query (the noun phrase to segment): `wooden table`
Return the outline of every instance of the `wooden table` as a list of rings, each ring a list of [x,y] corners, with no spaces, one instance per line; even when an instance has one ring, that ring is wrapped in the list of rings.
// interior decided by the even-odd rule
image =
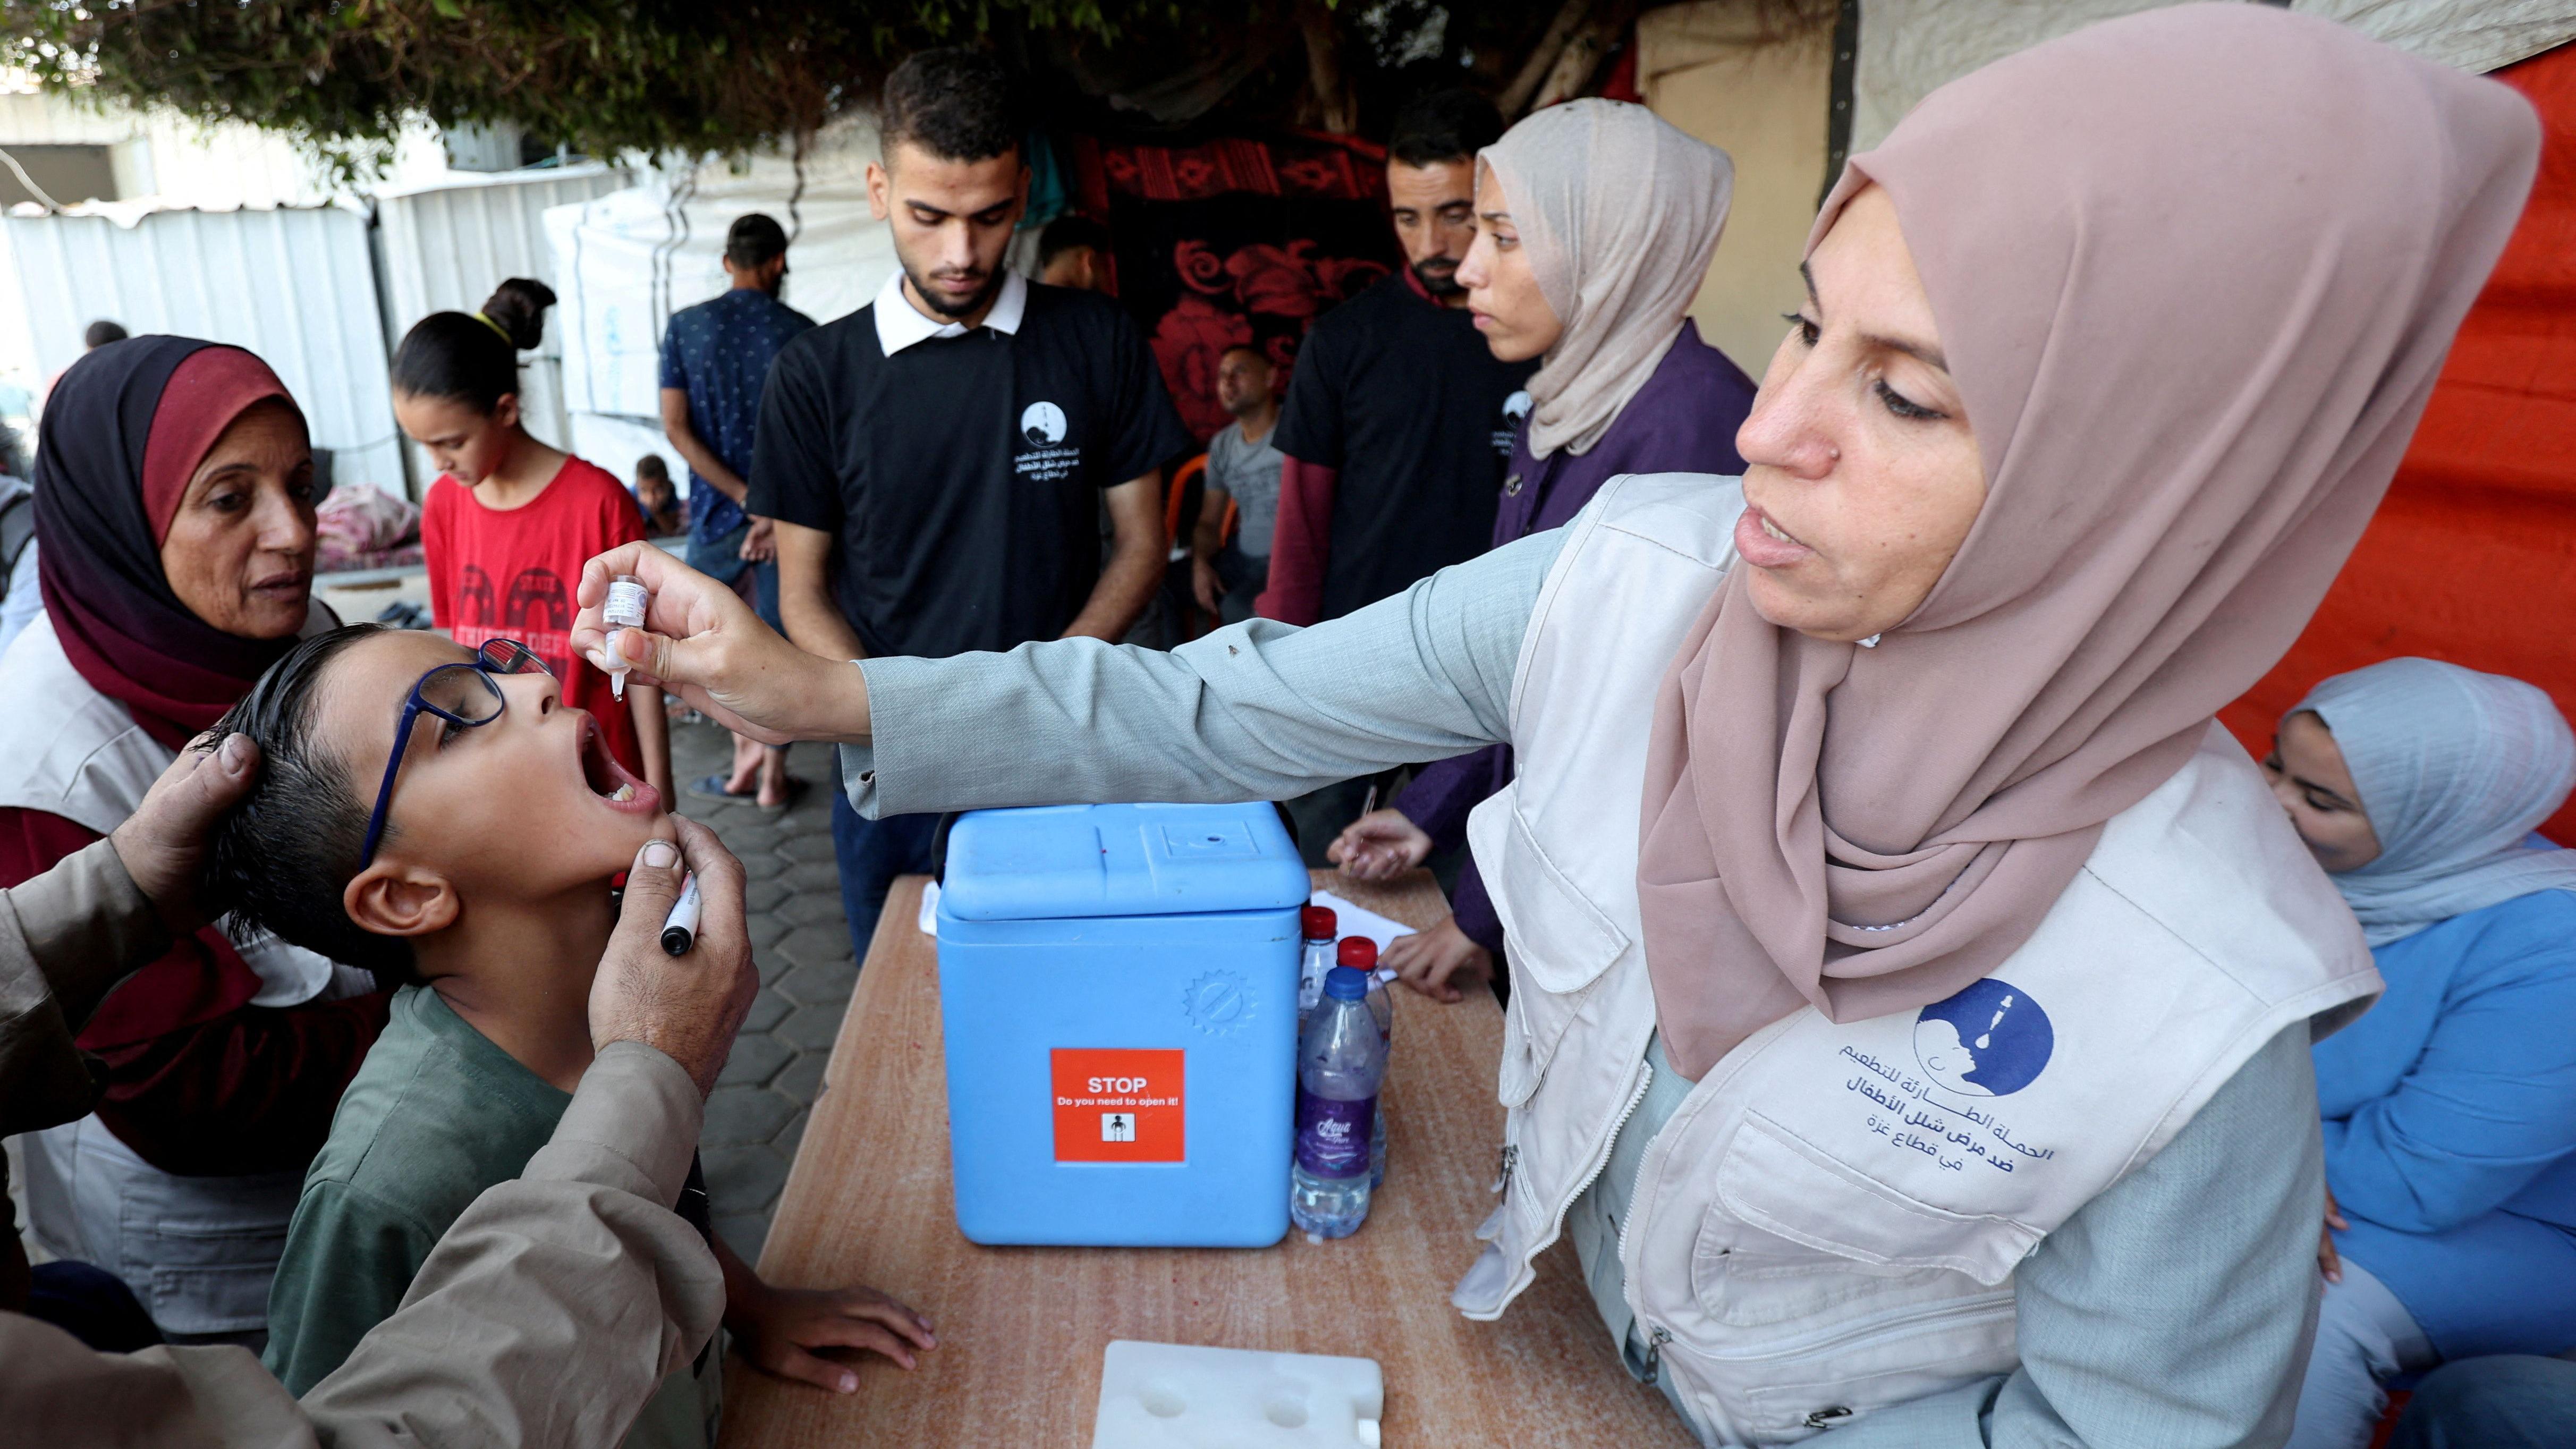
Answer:
[[[1397,1049],[1387,1087],[1391,1171],[1365,1227],[1350,1239],[1313,1245],[1292,1229],[1288,1241],[1261,1251],[978,1247],[953,1222],[935,944],[916,930],[921,878],[905,877],[889,897],[758,1267],[771,1282],[806,1287],[868,1282],[918,1307],[936,1323],[940,1344],[912,1375],[874,1357],[861,1361],[859,1391],[844,1397],[765,1376],[736,1358],[728,1368],[723,1439],[728,1446],[975,1446],[979,1449],[1082,1449],[1090,1444],[1104,1346],[1114,1338],[1374,1357],[1385,1369],[1388,1446],[1690,1446],[1691,1438],[1654,1390],[1635,1384],[1618,1364],[1565,1242],[1549,1250],[1537,1281],[1496,1324],[1466,1321],[1448,1303],[1450,1288],[1475,1257],[1474,1227],[1488,1214],[1503,1117],[1493,1090],[1502,1019],[1488,994],[1446,1008],[1398,988]],[[1381,889],[1317,871],[1317,884],[1410,925],[1436,923],[1446,908],[1425,871]]]

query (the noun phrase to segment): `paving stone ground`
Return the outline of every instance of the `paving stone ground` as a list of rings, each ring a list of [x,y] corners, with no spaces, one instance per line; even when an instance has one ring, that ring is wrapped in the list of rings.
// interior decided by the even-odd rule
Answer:
[[[756,1262],[858,974],[841,905],[830,833],[830,790],[837,786],[831,746],[803,743],[790,748],[789,771],[808,785],[788,811],[766,814],[752,804],[715,802],[681,795],[680,810],[715,830],[746,867],[750,934],[763,987],[708,1104],[701,1148],[717,1230],[744,1259]],[[731,736],[710,724],[677,725],[673,734],[674,776],[683,783],[729,767]]]

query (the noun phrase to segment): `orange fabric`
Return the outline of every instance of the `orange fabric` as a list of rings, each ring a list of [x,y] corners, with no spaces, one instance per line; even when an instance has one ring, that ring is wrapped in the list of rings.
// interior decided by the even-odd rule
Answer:
[[[2571,43],[2494,73],[2534,102],[2544,121],[2543,155],[2528,206],[2490,281],[2463,325],[2412,445],[2381,508],[2307,630],[2275,669],[2220,717],[2258,757],[2267,751],[2276,718],[2319,679],[2399,655],[2419,655],[2526,679],[2546,689],[2572,720],[2576,715],[2576,406],[2576,45]],[[2576,803],[2541,827],[2553,840],[2576,845]]]
[[[1174,474],[1166,493],[1166,520],[1165,543],[1167,550],[1179,536],[1184,503],[1191,482],[1204,476],[1207,464],[1206,454],[1200,453],[1181,465]]]

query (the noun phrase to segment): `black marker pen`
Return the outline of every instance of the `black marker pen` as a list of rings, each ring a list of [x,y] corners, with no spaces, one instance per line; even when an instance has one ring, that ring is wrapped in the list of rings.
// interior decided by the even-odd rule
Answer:
[[[665,953],[675,957],[685,955],[692,949],[702,910],[701,894],[694,872],[690,872],[684,879],[682,892],[668,916],[660,940]]]

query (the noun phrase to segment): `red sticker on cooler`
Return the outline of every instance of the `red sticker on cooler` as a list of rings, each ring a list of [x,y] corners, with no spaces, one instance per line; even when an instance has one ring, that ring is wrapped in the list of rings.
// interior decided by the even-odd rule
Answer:
[[[1056,1049],[1051,1052],[1056,1160],[1062,1162],[1179,1162],[1185,1160],[1184,1051],[1175,1049]]]

